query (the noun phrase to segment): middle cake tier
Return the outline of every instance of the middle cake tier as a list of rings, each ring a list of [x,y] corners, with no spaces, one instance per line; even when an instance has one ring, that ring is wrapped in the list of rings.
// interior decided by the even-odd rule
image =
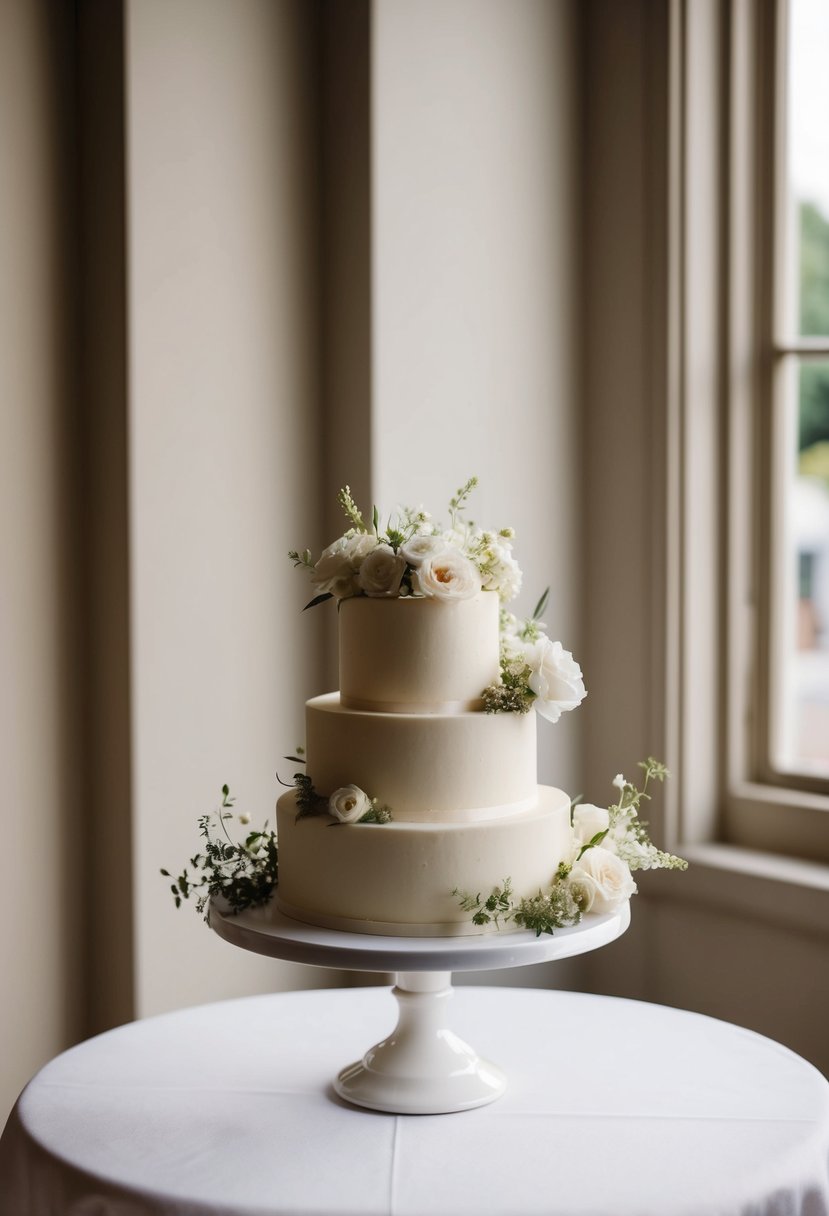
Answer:
[[[306,768],[318,793],[327,796],[341,787],[352,783],[390,808],[396,822],[470,822],[520,813],[535,803],[537,770],[535,714],[466,712],[425,714],[377,713],[343,708],[338,692],[310,699],[306,704]]]

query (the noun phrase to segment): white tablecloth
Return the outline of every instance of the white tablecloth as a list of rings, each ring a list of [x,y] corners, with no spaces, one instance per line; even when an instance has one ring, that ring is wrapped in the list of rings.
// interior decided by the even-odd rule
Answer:
[[[388,989],[301,992],[227,1002],[141,1021],[79,1045],[45,1067],[24,1091],[0,1141],[0,1213],[4,1216],[195,1216],[258,1213],[450,1216],[601,1216],[702,1214],[757,1216],[825,1216],[829,1211],[829,1083],[811,1066],[773,1041],[719,1021],[644,1003],[539,990],[459,988],[454,995],[453,1029],[507,1072],[510,1087],[500,1101],[470,1112],[438,1116],[393,1116],[348,1107],[332,1094],[331,1077],[394,1027],[397,1007]]]

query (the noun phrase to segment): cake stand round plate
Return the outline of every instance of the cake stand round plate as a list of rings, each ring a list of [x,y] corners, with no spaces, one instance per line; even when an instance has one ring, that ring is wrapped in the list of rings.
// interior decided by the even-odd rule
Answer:
[[[397,973],[394,994],[398,1003],[398,1024],[390,1036],[366,1051],[361,1060],[342,1068],[333,1085],[343,1099],[360,1106],[391,1113],[426,1114],[458,1112],[491,1102],[503,1093],[507,1082],[502,1072],[459,1038],[449,1026],[453,971],[491,970],[561,959],[584,953],[612,942],[626,930],[631,919],[628,902],[614,913],[585,916],[579,925],[538,937],[525,930],[452,938],[395,938],[345,932],[309,926],[271,908],[253,909],[233,916],[210,906],[210,925],[219,936],[236,947],[289,961],[344,969]]]

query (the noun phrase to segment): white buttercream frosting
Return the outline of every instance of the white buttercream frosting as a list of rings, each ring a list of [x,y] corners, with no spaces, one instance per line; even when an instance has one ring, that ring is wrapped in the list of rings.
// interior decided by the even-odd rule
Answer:
[[[294,793],[285,794],[276,805],[281,866],[277,902],[287,913],[314,924],[366,932],[426,935],[467,934],[479,932],[451,892],[457,887],[475,892],[510,877],[516,893],[532,893],[550,885],[558,863],[569,858],[571,843],[569,798],[563,791],[540,786],[534,807],[511,817],[470,824],[429,824],[393,822],[385,825],[346,824],[333,826],[327,816],[297,820]]]
[[[479,709],[482,690],[499,676],[498,596],[493,592],[481,592],[466,600],[446,601],[428,597],[378,598],[356,596],[343,600],[338,608],[340,689],[343,704],[382,711],[399,712],[398,706],[435,706],[446,703]]]
[[[318,792],[327,796],[341,786],[352,783],[389,806],[396,821],[468,821],[487,817],[486,808],[523,809],[536,795],[536,726],[534,714],[489,714],[478,712],[415,714],[358,712],[343,707],[336,692],[310,700],[306,707],[306,746],[308,771]]]

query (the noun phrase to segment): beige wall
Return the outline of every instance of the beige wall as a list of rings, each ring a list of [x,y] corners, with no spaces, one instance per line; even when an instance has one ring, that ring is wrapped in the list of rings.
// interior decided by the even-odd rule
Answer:
[[[287,548],[313,543],[318,531],[316,480],[320,466],[317,222],[317,70],[314,12],[302,3],[140,0],[127,6],[127,76],[129,239],[129,448],[137,1002],[137,1014],[226,995],[322,982],[323,972],[270,962],[231,948],[206,931],[190,910],[175,912],[157,871],[195,852],[196,816],[216,806],[225,781],[258,822],[271,814],[279,788],[274,774],[291,775],[282,759],[303,738],[303,700],[319,687],[318,621],[300,615],[303,590],[287,558]]]
[[[80,931],[84,894],[79,820],[82,802],[79,725],[84,708],[79,683],[78,594],[74,576],[78,553],[75,460],[76,413],[71,302],[73,259],[72,103],[71,30],[61,7],[30,3],[0,5],[0,432],[0,770],[3,774],[2,813],[5,929],[0,940],[0,1117],[30,1074],[80,1032],[83,974]]]
[[[422,502],[440,519],[453,492],[474,472],[481,482],[470,507],[472,518],[489,526],[513,525],[526,584],[517,608],[529,615],[547,584],[552,588],[548,619],[553,632],[577,653],[582,638],[578,571],[580,551],[578,365],[578,29],[574,4],[527,1],[506,5],[497,0],[424,1],[386,0],[375,5],[372,38],[372,121],[373,489],[379,505]],[[553,728],[542,722],[539,735],[542,778],[573,789],[579,780],[580,715],[572,715]]]

